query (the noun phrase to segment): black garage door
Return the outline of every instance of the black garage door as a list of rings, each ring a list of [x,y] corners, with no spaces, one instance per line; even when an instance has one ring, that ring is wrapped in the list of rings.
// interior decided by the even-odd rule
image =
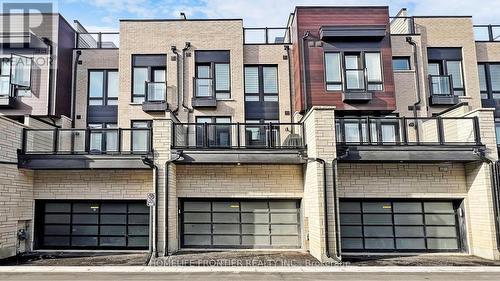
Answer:
[[[36,218],[35,229],[38,248],[47,249],[144,249],[148,248],[149,218],[149,209],[144,201],[59,201],[36,201]]]
[[[182,246],[188,248],[300,248],[299,202],[294,200],[207,200],[203,201],[197,200],[183,200],[181,204],[181,230],[182,234],[181,241]]]
[[[449,201],[351,201],[340,201],[340,212],[342,251],[347,252],[455,252],[461,250],[460,230],[458,226],[459,217],[457,215],[458,203]]]

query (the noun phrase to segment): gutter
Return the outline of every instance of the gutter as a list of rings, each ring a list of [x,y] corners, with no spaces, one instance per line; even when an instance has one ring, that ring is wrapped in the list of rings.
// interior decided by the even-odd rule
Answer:
[[[71,108],[71,120],[72,128],[75,128],[76,116],[76,98],[77,78],[77,71],[79,59],[81,54],[81,50],[77,50],[76,53],[75,60],[74,58],[73,75],[72,95],[71,97],[72,101]]]
[[[349,153],[349,150],[346,150],[345,154],[338,156],[333,160],[332,161],[332,166],[333,194],[333,199],[335,204],[334,208],[335,224],[335,231],[336,253],[336,257],[338,260],[342,260],[341,250],[340,237],[340,219],[338,209],[338,197],[337,193],[338,181],[338,160],[347,157]]]
[[[185,103],[185,85],[186,81],[185,76],[185,54],[187,50],[191,48],[191,43],[189,42],[185,42],[185,46],[182,50],[182,107],[186,109],[187,111],[187,123],[191,122],[190,121],[190,114],[194,111],[193,109],[188,107]],[[189,136],[189,130],[190,126],[188,125],[186,129],[186,136]]]
[[[165,199],[164,216],[165,220],[164,239],[164,249],[163,256],[168,256],[168,211],[169,203],[168,205],[169,195],[169,168],[172,163],[180,159],[182,155],[182,151],[180,151],[176,158],[168,160],[165,163],[164,170],[165,168],[165,182],[164,186],[165,190]]]
[[[48,38],[47,37],[43,37],[43,42],[48,46],[49,60],[48,58],[49,63],[48,68],[49,66],[48,77],[48,90],[47,97],[48,101],[47,110],[47,116],[52,116],[52,91],[53,85],[52,87],[53,77],[53,67],[50,65],[52,61],[53,53],[53,49],[52,44]]]

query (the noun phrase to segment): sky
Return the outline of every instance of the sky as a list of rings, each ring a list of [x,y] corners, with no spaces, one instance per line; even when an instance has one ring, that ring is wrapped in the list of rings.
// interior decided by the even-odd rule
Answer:
[[[77,19],[90,31],[117,31],[119,24],[119,19],[146,18],[179,18],[180,12],[184,12],[188,18],[243,18],[245,27],[280,27],[285,26],[289,15],[293,11],[295,6],[314,5],[384,5],[389,6],[391,16],[396,15],[401,8],[407,8],[410,15],[472,15],[475,24],[500,24],[500,0],[59,0],[53,1],[56,11],[60,13],[70,22]],[[0,2],[17,2],[25,0],[0,0]],[[52,0],[34,0],[41,2],[49,2]]]

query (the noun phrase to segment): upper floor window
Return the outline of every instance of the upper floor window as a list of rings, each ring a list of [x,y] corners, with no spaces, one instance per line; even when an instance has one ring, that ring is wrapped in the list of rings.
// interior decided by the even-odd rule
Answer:
[[[8,58],[2,58],[0,66],[0,96],[31,96],[31,78],[32,58],[19,55],[13,54]]]
[[[392,61],[393,63],[393,70],[396,71],[400,71],[409,70],[411,69],[410,64],[410,57],[393,57]]]
[[[479,76],[481,96],[482,99],[500,99],[500,63],[484,63],[478,65]]]
[[[133,67],[132,80],[132,102],[137,103],[141,103],[149,99],[157,100],[159,94],[157,90],[158,87],[154,87],[155,91],[148,96],[147,82],[166,83],[166,55],[133,55],[132,60]]]
[[[118,75],[118,71],[114,70],[89,70],[89,95],[88,93],[89,100],[89,105],[118,105],[118,88],[119,82]]]
[[[342,53],[338,52],[327,52],[325,55],[325,72],[326,87],[327,91],[374,91],[382,91],[383,87],[382,68],[380,52],[346,52]]]
[[[465,95],[465,90],[463,77],[462,56],[460,48],[428,48],[428,67],[429,79],[431,87],[431,93],[435,95],[453,95],[461,96]]]
[[[146,152],[150,150],[150,130],[147,129],[152,128],[152,121],[148,120],[134,120],[130,122],[133,129],[141,129],[139,130],[133,130],[131,134],[132,141],[131,148],[132,152]]]
[[[195,54],[196,67],[195,72],[195,98],[206,98],[227,99],[231,98],[230,90],[231,86],[230,77],[230,51],[196,51]]]
[[[245,95],[245,101],[269,101],[278,102],[278,91],[279,93],[278,84],[278,70],[277,66],[267,65],[258,65],[256,66],[245,66],[244,71]]]

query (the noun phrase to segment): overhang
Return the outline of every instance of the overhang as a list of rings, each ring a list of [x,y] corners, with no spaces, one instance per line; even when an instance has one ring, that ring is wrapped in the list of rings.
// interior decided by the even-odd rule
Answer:
[[[385,146],[337,146],[337,154],[339,157],[345,154],[347,149],[347,155],[341,158],[343,162],[419,162],[423,163],[444,162],[472,162],[481,160],[480,154],[485,150],[484,146],[434,146]]]
[[[333,26],[322,26],[320,29],[320,39],[323,40],[348,39],[365,39],[380,40],[384,38],[386,34],[386,25],[335,25]]]
[[[243,149],[241,150],[194,150],[172,151],[176,155],[180,154],[181,158],[175,163],[206,164],[303,164],[307,162],[301,156],[305,152],[302,150],[282,150],[284,149],[276,150],[257,150],[259,149],[251,150]]]
[[[58,170],[81,169],[151,169],[147,166],[142,162],[142,155],[60,155],[38,154],[18,154],[18,167],[20,168],[36,170]]]

